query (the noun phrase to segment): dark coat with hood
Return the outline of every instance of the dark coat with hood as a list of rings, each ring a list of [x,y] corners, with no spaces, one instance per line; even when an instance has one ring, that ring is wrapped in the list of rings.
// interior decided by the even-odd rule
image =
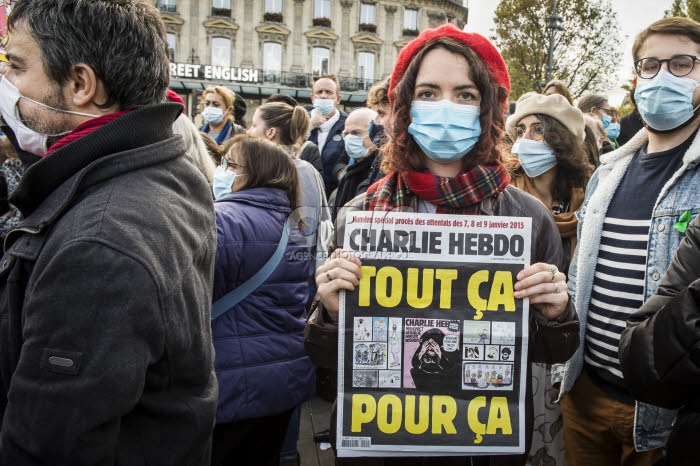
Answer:
[[[696,442],[700,431],[700,341],[700,214],[689,226],[681,243],[656,293],[635,313],[628,319],[627,328],[620,339],[619,354],[622,370],[629,389],[639,401],[670,409],[680,409],[670,438],[667,444],[667,464],[675,466],[698,465]]]
[[[59,149],[29,167],[11,199],[26,219],[7,236],[0,271],[0,465],[208,465],[217,396],[210,323],[211,293],[215,245],[213,205],[207,181],[187,157],[182,139],[172,134],[172,124],[183,108],[176,103],[146,106],[119,117]]]

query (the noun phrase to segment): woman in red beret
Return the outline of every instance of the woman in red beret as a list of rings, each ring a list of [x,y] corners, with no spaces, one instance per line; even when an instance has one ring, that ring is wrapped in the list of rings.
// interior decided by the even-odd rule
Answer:
[[[382,167],[387,176],[370,187],[366,194],[356,197],[341,210],[336,225],[336,238],[342,241],[346,216],[359,210],[384,212],[396,209],[424,213],[532,217],[531,265],[518,273],[514,297],[530,299],[529,354],[533,361],[551,363],[566,361],[577,349],[579,334],[576,313],[566,289],[566,276],[557,270],[562,261],[562,249],[557,228],[548,210],[535,198],[509,185],[510,179],[505,163],[508,151],[499,146],[505,129],[503,115],[510,86],[506,65],[496,48],[482,35],[460,31],[450,23],[424,32],[402,49],[391,77],[389,93],[392,109],[392,124]],[[338,248],[317,271],[318,309],[307,324],[306,345],[308,354],[320,368],[336,369],[337,327],[340,289],[352,292],[359,283],[361,262],[352,253],[342,249],[342,244],[337,242]],[[457,464],[524,465],[527,454],[506,456],[409,459],[404,458],[360,459],[358,464]],[[528,377],[525,425],[528,452],[533,422],[531,389]],[[357,459],[339,459],[337,464],[354,464]]]

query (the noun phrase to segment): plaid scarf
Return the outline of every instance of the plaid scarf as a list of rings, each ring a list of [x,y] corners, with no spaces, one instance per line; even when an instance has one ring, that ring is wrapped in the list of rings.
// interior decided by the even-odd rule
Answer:
[[[412,200],[411,192],[424,201],[437,205],[437,213],[474,215],[479,213],[479,203],[483,200],[502,192],[510,182],[510,176],[505,166],[499,164],[495,166],[478,166],[453,178],[438,177],[429,173],[411,172],[400,173],[396,172],[391,173],[370,187],[367,191],[364,206],[364,210],[390,211],[399,210],[403,207],[409,207]]]

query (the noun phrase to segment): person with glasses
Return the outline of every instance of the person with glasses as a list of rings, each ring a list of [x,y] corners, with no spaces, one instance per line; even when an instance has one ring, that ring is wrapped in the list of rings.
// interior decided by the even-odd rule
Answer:
[[[306,320],[306,306],[311,263],[308,259],[306,247],[289,237],[281,259],[266,279],[235,305],[210,322],[215,353],[214,364],[218,381],[218,401],[212,448],[212,466],[249,464],[279,466],[280,450],[294,408],[314,394],[314,368],[303,347],[303,332]],[[276,144],[248,135],[237,135],[224,145],[224,155],[215,175],[215,193],[219,189],[228,193],[216,197],[215,208],[217,239],[214,272],[213,299],[215,303],[233,290],[245,285],[274,255],[281,240],[287,219],[291,230],[301,221],[296,211],[299,197],[299,177],[292,159]]]
[[[578,108],[586,115],[588,115],[601,121],[604,129],[605,129],[605,137],[600,148],[600,155],[613,151],[615,148],[614,144],[608,138],[607,131],[612,122],[612,112],[606,96],[599,94],[589,94],[582,97],[578,103]]]
[[[601,157],[601,164],[588,183],[585,200],[579,215],[578,244],[569,272],[569,287],[581,319],[580,349],[566,364],[561,385],[562,406],[568,465],[653,465],[660,457],[675,419],[675,412],[636,401],[634,395],[641,387],[630,387],[621,370],[618,352],[620,337],[629,317],[655,293],[682,239],[688,220],[700,212],[700,139],[697,135],[700,121],[697,110],[700,103],[700,68],[695,57],[700,55],[700,23],[686,18],[672,17],[654,22],[637,36],[632,51],[637,73],[635,99],[645,126],[626,144],[611,154]],[[639,357],[652,357],[650,352]]]
[[[592,171],[583,147],[585,126],[582,112],[569,104],[566,98],[558,94],[546,95],[533,93],[518,101],[515,112],[506,121],[506,130],[513,142],[511,152],[518,157],[514,160],[511,184],[536,197],[548,208],[558,228],[563,251],[563,259],[559,270],[567,274],[576,244],[577,220],[575,214],[580,208],[584,197],[584,188]],[[551,402],[553,388],[550,364],[532,363],[531,372],[533,387],[534,425],[530,457],[547,458],[547,465],[565,465],[563,431],[552,427],[562,424],[561,407]]]

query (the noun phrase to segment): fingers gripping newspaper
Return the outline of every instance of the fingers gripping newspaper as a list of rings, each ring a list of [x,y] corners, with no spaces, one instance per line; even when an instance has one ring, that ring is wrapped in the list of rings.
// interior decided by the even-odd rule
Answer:
[[[514,299],[514,286],[518,272],[530,265],[531,219],[527,218],[368,212],[348,216],[344,241],[345,249],[353,250],[362,261],[362,277],[355,291],[341,293],[339,348],[337,446],[338,456],[413,456],[523,454],[525,447],[525,402],[528,344],[528,300]]]

